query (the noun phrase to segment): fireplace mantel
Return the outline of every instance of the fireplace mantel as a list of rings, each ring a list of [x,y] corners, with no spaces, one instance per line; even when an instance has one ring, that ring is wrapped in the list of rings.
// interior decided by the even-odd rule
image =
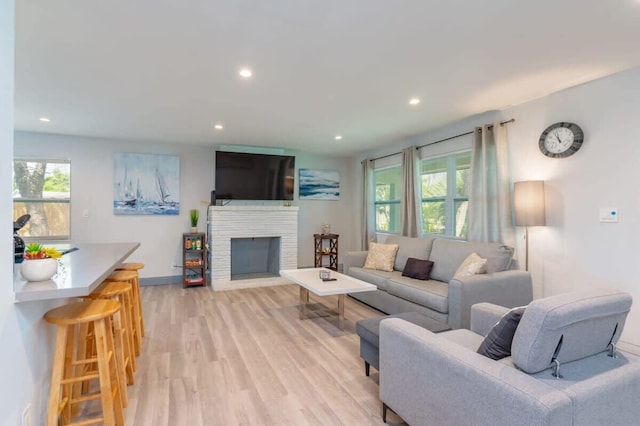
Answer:
[[[297,269],[297,235],[298,207],[270,206],[256,206],[245,205],[241,206],[210,206],[208,213],[208,222],[211,280],[213,291],[283,284],[289,281],[279,277],[231,281],[231,238],[238,238],[280,237],[280,269]]]

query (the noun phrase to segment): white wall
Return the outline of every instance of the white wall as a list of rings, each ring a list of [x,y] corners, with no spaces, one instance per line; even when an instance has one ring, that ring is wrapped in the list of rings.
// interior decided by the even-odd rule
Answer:
[[[640,254],[640,169],[640,127],[637,122],[640,111],[640,67],[625,72],[566,90],[514,107],[469,118],[437,130],[391,144],[382,149],[364,154],[353,162],[353,168],[359,166],[359,160],[395,152],[409,145],[419,145],[472,130],[477,125],[515,118],[515,122],[507,125],[508,131],[512,181],[544,179],[546,188],[546,209],[547,227],[530,228],[529,266],[534,280],[534,297],[538,298],[572,290],[605,287],[628,291],[633,295],[635,302],[626,324],[622,340],[640,346],[640,286],[637,282],[634,265]],[[575,155],[564,159],[550,159],[541,154],[538,148],[539,136],[547,126],[560,121],[576,122],[585,132],[585,143]],[[360,225],[361,175],[357,172],[353,183],[358,192],[354,197],[354,247],[359,247]],[[618,207],[620,220],[617,224],[598,222],[599,207]],[[523,229],[517,228],[517,247],[521,259],[524,255]]]
[[[341,263],[347,247],[351,247],[351,242],[353,230],[351,218],[354,213],[352,207],[354,193],[352,175],[350,168],[353,161],[349,158],[327,157],[300,153],[296,153],[296,168],[303,168],[337,170],[340,175],[340,199],[335,201],[313,200],[298,200],[299,216],[298,266],[314,266],[314,246],[313,233],[321,233],[322,223],[330,223],[332,233],[339,234],[339,263]],[[296,184],[296,198],[298,197]]]
[[[210,192],[215,186],[215,148],[180,144],[158,144],[25,132],[15,132],[15,156],[55,158],[70,158],[72,171],[71,238],[73,242],[106,242],[139,241],[142,245],[128,260],[144,262],[146,267],[141,271],[141,278],[178,276],[182,271],[172,268],[172,264],[181,264],[181,234],[190,228],[188,213],[191,208],[198,208],[200,212],[199,231],[206,232],[206,211],[210,198]],[[113,214],[113,154],[117,152],[151,153],[180,156],[180,216],[117,216]],[[313,233],[320,232],[322,222],[331,223],[332,231],[349,240],[351,229],[349,223],[352,191],[348,168],[351,163],[349,159],[314,155],[296,152],[296,168],[309,168],[339,170],[341,177],[341,195],[339,201],[298,201],[297,183],[294,204],[299,205],[299,220],[298,265],[303,266],[313,266]],[[89,218],[81,217],[84,209],[89,209]]]
[[[51,363],[51,351],[53,344],[51,329],[42,320],[43,313],[54,305],[50,303],[30,304],[13,304],[13,289],[11,284],[13,280],[13,249],[11,236],[12,230],[9,226],[13,216],[11,199],[13,143],[14,43],[14,2],[10,0],[1,0],[0,5],[0,145],[2,154],[0,158],[0,222],[3,226],[5,237],[0,238],[0,375],[0,422],[4,425],[19,425],[23,409],[31,402],[32,419],[39,419],[45,408],[49,381],[48,367]],[[31,424],[41,424],[40,419]]]
[[[633,295],[635,302],[627,321],[622,339],[636,345],[640,345],[640,289],[634,266],[640,253],[640,169],[637,162],[640,157],[640,128],[637,123],[640,112],[640,67],[622,73],[585,84],[503,111],[503,118],[515,117],[517,121],[508,127],[513,181],[541,179],[545,181],[547,227],[531,228],[529,261],[534,280],[534,293],[537,297],[586,288],[609,287],[628,291]],[[561,121],[570,121],[580,125],[586,135],[581,149],[573,156],[563,159],[553,159],[543,156],[538,149],[538,142],[541,132],[549,125]],[[619,211],[619,223],[599,223],[598,216],[599,207],[617,207]],[[524,250],[521,236],[519,249]]]
[[[71,163],[71,241],[76,242],[123,242],[136,241],[141,243],[140,248],[128,259],[145,263],[145,268],[141,270],[141,277],[164,277],[181,274],[181,270],[172,268],[173,264],[181,264],[181,235],[190,229],[188,210],[195,208],[200,210],[199,230],[204,232],[206,228],[206,207],[209,203],[209,195],[214,177],[214,157],[212,148],[182,145],[156,144],[36,133],[16,132],[14,156],[57,158],[69,158]],[[151,215],[139,216],[113,215],[113,154],[118,152],[180,155],[180,214],[176,216]],[[84,209],[89,209],[89,218],[81,217]]]

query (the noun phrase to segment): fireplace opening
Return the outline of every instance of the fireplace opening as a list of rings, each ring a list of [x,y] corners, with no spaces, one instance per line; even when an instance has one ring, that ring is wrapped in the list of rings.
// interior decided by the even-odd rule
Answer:
[[[280,257],[280,237],[258,237],[254,238],[231,238],[231,281],[274,277],[278,277],[280,267],[279,263]]]

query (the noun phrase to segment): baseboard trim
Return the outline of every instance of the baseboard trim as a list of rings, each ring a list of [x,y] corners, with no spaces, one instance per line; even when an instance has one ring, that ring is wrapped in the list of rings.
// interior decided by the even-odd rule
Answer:
[[[139,281],[140,286],[166,285],[173,284],[182,284],[182,275],[177,275],[175,276],[152,277],[150,278],[140,278]]]
[[[618,349],[622,351],[631,353],[632,354],[640,356],[640,346],[639,346],[635,344],[620,340],[619,339],[617,346]]]

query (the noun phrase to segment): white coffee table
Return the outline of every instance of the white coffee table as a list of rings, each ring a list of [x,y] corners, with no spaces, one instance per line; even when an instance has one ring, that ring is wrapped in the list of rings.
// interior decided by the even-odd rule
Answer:
[[[377,290],[376,286],[346,275],[324,268],[307,268],[303,269],[280,270],[280,275],[292,281],[300,286],[300,300],[299,317],[303,320],[306,316],[306,306],[309,301],[309,291],[319,296],[338,295],[338,313],[340,328],[344,331],[344,308],[345,294],[350,293],[372,291]],[[335,281],[323,281],[319,276],[319,270],[326,270],[330,272],[331,278],[335,278]]]

